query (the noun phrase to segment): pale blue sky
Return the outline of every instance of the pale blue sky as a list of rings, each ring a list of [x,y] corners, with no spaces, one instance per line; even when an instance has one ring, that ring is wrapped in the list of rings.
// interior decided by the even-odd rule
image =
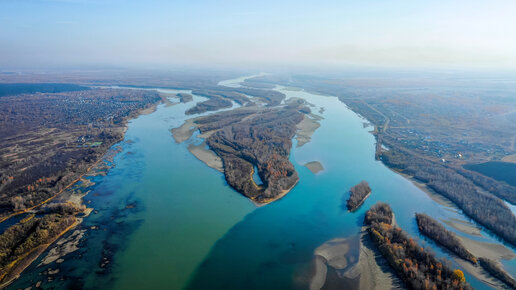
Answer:
[[[0,0],[0,69],[17,67],[74,65],[157,66],[173,66],[178,64],[237,65],[320,65],[450,66],[516,68],[516,0],[456,0],[428,0],[292,1],[234,1],[230,0],[172,1],[88,0]]]

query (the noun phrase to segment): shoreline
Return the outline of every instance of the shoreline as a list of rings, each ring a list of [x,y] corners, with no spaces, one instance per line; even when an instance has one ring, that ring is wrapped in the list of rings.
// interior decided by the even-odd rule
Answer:
[[[469,251],[476,257],[486,257],[499,263],[502,259],[508,261],[516,259],[516,253],[502,244],[476,241],[458,234],[455,234],[465,248]],[[449,210],[460,213],[461,210],[445,197],[434,192],[424,184],[420,182],[414,177],[397,171],[387,166],[386,167],[408,180],[417,187],[424,192],[434,201]],[[497,280],[490,275],[486,275],[483,270],[476,266],[452,253],[449,257],[457,262],[461,267],[478,280],[490,286],[497,285]],[[440,221],[464,234],[483,237],[481,230],[483,228],[468,220],[459,220],[448,219]],[[469,219],[466,215],[465,217]]]
[[[369,191],[369,193],[365,196],[364,197],[358,205],[352,209],[348,209],[349,212],[354,212],[360,208],[366,200],[371,195],[372,191],[373,190]]]
[[[130,114],[123,119],[123,124],[120,128],[121,135],[120,138],[112,142],[94,163],[91,165],[75,179],[55,194],[47,199],[33,206],[22,211],[12,213],[9,215],[0,219],[0,223],[4,222],[12,217],[30,212],[54,200],[70,189],[71,187],[91,173],[92,169],[96,169],[99,164],[103,162],[110,152],[112,148],[125,139],[125,134],[128,129],[130,120],[135,119],[143,115],[153,114],[157,109],[159,102],[157,102]],[[74,215],[75,220],[74,223],[65,229],[54,238],[51,242],[37,246],[7,266],[12,272],[7,271],[6,275],[1,278],[9,277],[11,278],[0,285],[0,289],[3,289],[16,280],[23,272],[27,268],[45,252],[49,248],[57,242],[59,242],[62,237],[72,229],[77,227],[83,222],[83,218],[79,218]],[[85,209],[84,213],[86,218],[93,209]],[[80,200],[89,193],[89,191],[80,197]]]
[[[156,109],[159,102],[151,105],[147,107],[137,111],[136,116],[132,116],[132,113],[124,119],[123,124],[121,128],[121,132],[122,136],[107,147],[105,151],[100,155],[101,157],[91,165],[82,173],[78,174],[80,175],[63,188],[53,195],[45,200],[31,207],[25,209],[21,211],[14,212],[6,216],[0,218],[0,224],[13,217],[18,215],[27,213],[53,200],[83,178],[86,175],[97,165],[102,161],[103,161],[104,157],[113,146],[120,142],[124,140],[126,131],[127,131],[129,125],[129,121],[133,119],[138,118],[139,116],[153,113]]]
[[[297,184],[299,182],[299,178],[289,189],[284,190],[278,195],[272,198],[264,199],[263,203],[262,201],[259,202],[252,198],[247,198],[250,200],[258,207],[260,207],[266,205],[270,203],[278,200],[282,198],[288,194]]]
[[[11,272],[7,271],[6,277],[12,276],[9,280],[1,284],[0,285],[0,290],[6,287],[17,279],[27,267],[31,265],[34,261],[52,245],[57,241],[65,234],[70,230],[74,228],[79,225],[83,221],[76,218],[75,219],[74,223],[65,229],[50,242],[49,243],[40,245],[28,252],[23,255],[23,256],[12,262],[8,266]]]
[[[467,234],[475,236],[482,236],[481,231],[483,228],[475,223],[471,222],[469,217],[463,214],[460,214],[462,210],[455,205],[452,201],[430,189],[427,185],[419,181],[414,177],[410,175],[397,171],[387,166],[385,166],[395,173],[403,177],[408,180],[422,191],[427,194],[427,196],[435,202],[444,207],[448,210],[458,213],[466,219],[462,220],[456,219],[452,219],[440,220],[444,223],[458,231]]]
[[[396,289],[401,283],[396,275],[381,255],[377,249],[372,245],[368,235],[366,227],[361,227],[358,234],[347,238],[338,238],[332,239],[320,245],[314,252],[314,264],[309,284],[309,290],[316,290],[322,289],[326,286],[332,286],[344,289],[361,290],[367,290],[371,289],[382,290]]]
[[[203,141],[200,145],[188,144],[187,148],[192,155],[193,155],[207,166],[212,168],[222,173],[224,172],[223,164],[222,159],[218,156],[211,150],[205,148],[207,142]]]

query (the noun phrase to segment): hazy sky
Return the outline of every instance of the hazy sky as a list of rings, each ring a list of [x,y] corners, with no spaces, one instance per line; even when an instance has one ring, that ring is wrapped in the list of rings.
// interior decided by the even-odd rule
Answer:
[[[317,65],[458,66],[516,68],[516,0],[406,0],[392,1],[388,0],[286,1],[274,0],[234,1],[228,0],[170,1],[88,0],[0,0],[0,68],[73,65],[162,66],[182,64],[237,65],[290,65],[294,64]]]

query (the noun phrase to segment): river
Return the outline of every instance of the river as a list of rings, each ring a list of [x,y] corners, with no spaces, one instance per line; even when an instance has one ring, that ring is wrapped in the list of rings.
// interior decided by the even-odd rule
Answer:
[[[375,140],[365,120],[350,110],[335,97],[317,95],[302,91],[276,87],[288,97],[300,97],[315,105],[312,111],[318,115],[319,108],[324,108],[320,128],[313,134],[311,142],[297,148],[295,143],[290,158],[299,174],[300,180],[296,187],[282,199],[259,208],[226,185],[223,174],[207,166],[192,155],[187,149],[188,143],[177,144],[169,131],[193,116],[185,116],[185,111],[204,98],[194,95],[194,102],[170,106],[160,105],[154,113],[130,120],[124,141],[116,145],[122,150],[114,158],[114,165],[105,176],[90,177],[95,183],[84,200],[87,206],[95,208],[95,212],[85,219],[80,228],[87,230],[78,250],[64,257],[61,263],[38,267],[41,257],[27,269],[11,288],[24,288],[38,281],[43,281],[43,287],[67,287],[127,289],[157,288],[178,289],[186,287],[196,289],[218,288],[231,289],[283,289],[307,287],[315,248],[332,238],[352,237],[360,231],[365,211],[377,201],[389,202],[395,213],[398,225],[423,244],[432,248],[438,256],[450,258],[449,253],[441,250],[418,233],[414,213],[423,212],[445,221],[455,220],[471,223],[452,205],[437,201],[407,179],[394,172],[375,159]],[[347,212],[342,205],[350,188],[362,180],[368,181],[373,192],[360,209],[352,213]],[[464,233],[447,226],[458,234],[477,241],[502,244],[483,229],[480,236]],[[311,161],[320,161],[325,170],[315,175],[303,165]],[[485,284],[466,272],[466,279],[476,288],[486,288]],[[512,275],[516,275],[516,266],[514,260],[503,262]],[[236,86],[246,78],[221,82],[221,85]],[[48,268],[59,269],[59,273],[47,278]],[[189,92],[191,91],[159,90],[168,93]]]

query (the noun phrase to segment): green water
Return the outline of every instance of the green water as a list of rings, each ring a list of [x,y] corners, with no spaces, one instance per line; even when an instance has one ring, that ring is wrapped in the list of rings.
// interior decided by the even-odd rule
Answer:
[[[119,289],[154,287],[176,288],[185,284],[189,276],[208,253],[213,243],[222,236],[237,222],[254,209],[253,205],[230,189],[220,173],[206,166],[190,154],[184,145],[175,144],[168,129],[181,125],[185,118],[183,112],[192,104],[161,108],[152,115],[144,116],[132,125],[133,132],[128,132],[128,138],[138,138],[138,151],[145,155],[145,165],[138,191],[138,195],[145,206],[145,210],[142,214],[143,223],[132,237],[126,250],[117,258],[114,273],[117,281],[114,286]]]
[[[363,125],[364,121],[334,97],[319,96],[300,91],[289,91],[279,88],[289,97],[301,97],[315,105],[312,112],[318,112],[320,107],[325,108],[320,128],[315,132],[310,143],[293,148],[290,158],[299,174],[300,180],[296,187],[281,200],[259,208],[227,186],[222,173],[208,167],[188,152],[187,143],[176,144],[169,130],[182,124],[186,118],[184,113],[194,102],[167,107],[160,105],[156,112],[131,120],[125,139],[132,141],[119,144],[123,149],[114,160],[115,165],[106,176],[93,178],[96,184],[84,201],[99,212],[85,219],[81,228],[88,230],[80,250],[65,257],[62,264],[49,266],[60,268],[65,280],[54,279],[42,286],[59,288],[170,289],[276,289],[307,288],[314,248],[333,238],[354,236],[359,232],[365,211],[378,200],[388,202],[394,210],[398,224],[425,245],[432,247],[439,257],[451,257],[418,234],[414,213],[423,212],[440,219],[467,219],[454,207],[440,205],[406,179],[393,172],[374,159],[375,139]],[[366,179],[372,188],[372,194],[360,209],[352,213],[347,212],[342,205],[350,187]],[[26,287],[39,280],[45,268],[32,265],[11,288]],[[302,165],[311,161],[320,161],[326,170],[315,175]],[[484,231],[482,237],[470,236],[451,229],[461,235],[481,241],[499,242]],[[467,280],[478,288],[488,287],[466,273]],[[516,268],[512,262],[504,263],[514,276]],[[225,85],[234,86],[236,81],[226,81]],[[109,265],[100,266],[107,258]],[[99,230],[91,230],[90,226],[98,226]],[[195,95],[195,101],[204,99]]]

